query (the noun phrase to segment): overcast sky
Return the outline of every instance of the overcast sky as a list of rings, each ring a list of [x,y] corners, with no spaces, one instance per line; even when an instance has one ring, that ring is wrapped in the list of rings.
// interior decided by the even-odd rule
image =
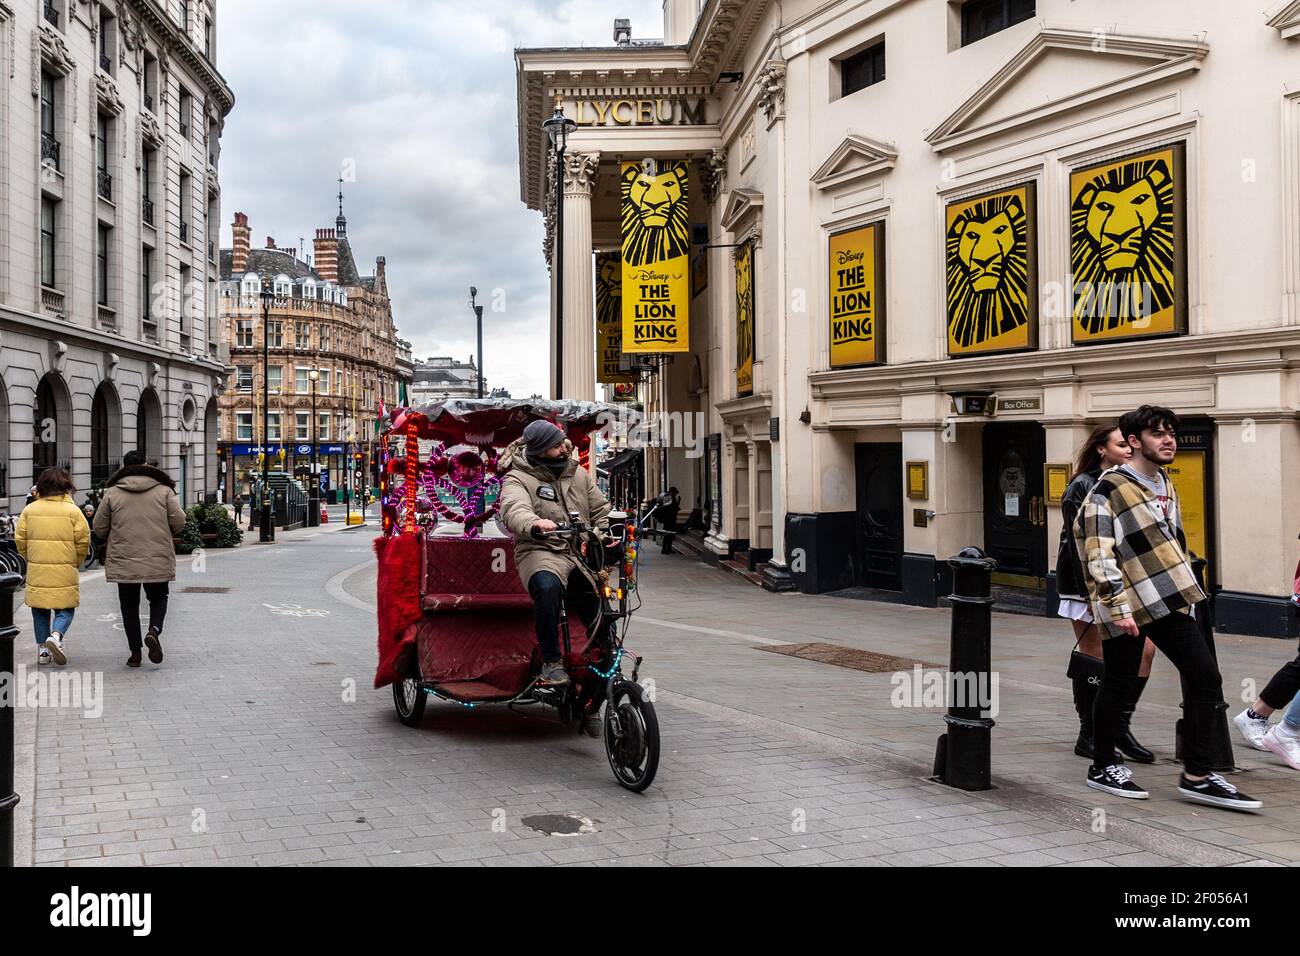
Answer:
[[[609,45],[614,16],[631,17],[634,37],[662,36],[662,0],[221,0],[218,6],[218,67],[235,92],[236,104],[224,127],[221,158],[222,246],[230,247],[230,223],[236,210],[248,214],[254,248],[273,236],[281,248],[296,247],[301,237],[308,252],[316,228],[333,226],[339,175],[356,177],[343,185],[349,238],[362,275],[372,272],[375,257],[383,254],[399,333],[412,342],[416,357],[450,354],[464,360],[475,352],[475,334],[467,288],[477,285],[485,309],[485,368],[489,387],[505,386],[518,398],[547,390],[548,274],[542,253],[543,219],[519,200],[514,53],[515,46]],[[505,312],[491,312],[495,289],[504,290]]]

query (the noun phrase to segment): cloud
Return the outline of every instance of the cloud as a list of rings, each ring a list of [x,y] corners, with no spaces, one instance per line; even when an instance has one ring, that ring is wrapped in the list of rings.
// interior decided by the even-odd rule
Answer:
[[[345,168],[355,169],[355,180],[343,183],[349,238],[361,272],[370,273],[375,256],[385,255],[396,324],[419,357],[438,354],[467,358],[475,351],[476,332],[467,297],[470,284],[485,298],[485,370],[490,387],[503,386],[519,397],[547,390],[549,274],[542,254],[543,219],[519,201],[514,46],[609,45],[614,15],[631,17],[635,36],[660,36],[663,10],[659,0],[620,0],[615,11],[602,0],[476,0],[472,3],[413,0],[357,3],[329,0],[224,0],[219,9],[217,63],[236,95],[236,107],[225,123],[221,147],[223,246],[230,246],[229,224],[236,210],[248,213],[255,247],[272,235],[281,247],[310,246],[315,228],[333,225],[337,180]],[[506,303],[504,311],[492,311],[493,292]]]

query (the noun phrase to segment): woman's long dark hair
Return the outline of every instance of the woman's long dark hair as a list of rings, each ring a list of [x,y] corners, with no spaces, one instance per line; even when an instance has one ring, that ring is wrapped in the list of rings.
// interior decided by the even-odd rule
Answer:
[[[1111,434],[1118,429],[1118,424],[1110,423],[1094,428],[1087,440],[1081,447],[1077,456],[1072,479],[1077,476],[1101,468],[1102,456],[1098,450],[1099,446],[1105,446],[1108,442]]]

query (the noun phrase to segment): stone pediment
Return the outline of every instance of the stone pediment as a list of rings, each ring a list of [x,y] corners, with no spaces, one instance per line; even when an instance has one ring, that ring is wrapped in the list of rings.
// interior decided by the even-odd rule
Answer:
[[[729,231],[736,232],[753,216],[760,212],[764,201],[763,195],[757,191],[743,187],[735,187],[728,194],[723,209],[721,220],[723,227]]]
[[[1283,3],[1268,14],[1268,25],[1278,30],[1283,39],[1300,38],[1300,0],[1291,0]]]
[[[1033,123],[1197,70],[1209,49],[1206,43],[1195,37],[1152,36],[1044,26],[925,137],[937,153]]]
[[[831,153],[811,177],[811,182],[820,189],[825,190],[857,182],[888,171],[894,167],[898,152],[893,146],[858,134],[850,133]]]

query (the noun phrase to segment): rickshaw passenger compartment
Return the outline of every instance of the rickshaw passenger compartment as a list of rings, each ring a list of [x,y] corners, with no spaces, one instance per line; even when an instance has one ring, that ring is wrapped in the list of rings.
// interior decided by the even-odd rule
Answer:
[[[457,698],[512,696],[527,684],[538,651],[534,631],[532,601],[522,583],[514,561],[514,539],[486,537],[475,539],[429,536],[424,537],[420,586],[423,615],[417,627],[416,640],[421,678],[438,685],[460,685],[464,682],[481,682],[477,693],[467,693],[468,688],[455,686]],[[581,620],[570,617],[570,636],[573,653],[581,653],[588,641]]]

